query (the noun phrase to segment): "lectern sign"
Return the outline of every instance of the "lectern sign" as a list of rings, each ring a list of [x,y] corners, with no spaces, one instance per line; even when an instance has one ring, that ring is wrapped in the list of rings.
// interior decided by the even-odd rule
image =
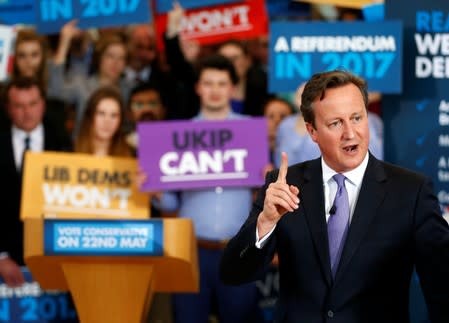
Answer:
[[[45,220],[44,229],[44,241],[45,255],[80,255],[105,256],[109,255],[120,256],[163,256],[163,225],[161,220],[134,220],[130,221],[126,220],[121,221],[117,220]]]

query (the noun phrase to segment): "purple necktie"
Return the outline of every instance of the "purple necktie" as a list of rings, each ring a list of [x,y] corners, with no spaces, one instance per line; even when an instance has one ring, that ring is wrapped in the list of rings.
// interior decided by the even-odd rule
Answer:
[[[334,278],[337,270],[349,224],[349,205],[348,194],[344,182],[346,178],[343,174],[337,174],[332,177],[338,185],[337,191],[333,205],[331,209],[332,210],[328,222],[328,235],[331,269]]]

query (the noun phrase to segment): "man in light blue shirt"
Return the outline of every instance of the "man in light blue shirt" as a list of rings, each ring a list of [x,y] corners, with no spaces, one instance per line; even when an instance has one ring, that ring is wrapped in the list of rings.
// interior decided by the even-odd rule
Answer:
[[[168,212],[178,211],[181,218],[191,218],[194,224],[199,250],[200,290],[198,294],[179,294],[174,296],[174,314],[176,323],[207,323],[212,305],[216,304],[218,317],[221,323],[240,323],[257,322],[255,315],[257,307],[256,300],[256,288],[253,283],[240,286],[226,286],[219,280],[219,262],[226,243],[236,233],[245,220],[251,208],[252,200],[252,193],[250,188],[229,187],[216,187],[207,189],[163,193],[154,204],[162,210]],[[218,55],[214,55],[204,59],[198,67],[196,89],[198,95],[200,99],[200,113],[194,118],[195,122],[205,122],[209,120],[220,120],[241,118],[238,114],[232,113],[231,102],[233,90],[238,78],[231,62],[224,57]]]

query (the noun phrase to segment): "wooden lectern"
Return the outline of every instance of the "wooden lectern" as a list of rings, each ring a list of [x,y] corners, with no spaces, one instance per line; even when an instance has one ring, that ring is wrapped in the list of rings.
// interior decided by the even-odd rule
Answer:
[[[196,242],[192,222],[188,219],[163,219],[163,257],[135,256],[50,256],[44,254],[44,218],[24,218],[24,253],[25,261],[35,280],[39,282],[44,289],[51,289],[70,290],[73,297],[79,318],[82,323],[140,323],[146,318],[154,292],[197,292],[199,287],[199,279]]]

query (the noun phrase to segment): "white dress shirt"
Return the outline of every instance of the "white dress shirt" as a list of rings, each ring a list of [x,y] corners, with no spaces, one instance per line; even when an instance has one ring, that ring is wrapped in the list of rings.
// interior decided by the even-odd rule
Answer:
[[[369,157],[368,152],[361,164],[354,169],[348,172],[342,173],[346,178],[345,183],[346,189],[348,193],[349,204],[350,208],[350,222],[352,219],[352,215],[353,215],[356,203],[360,190],[363,178],[367,165]],[[330,214],[329,212],[333,204],[336,194],[338,186],[336,182],[332,177],[337,173],[326,164],[323,158],[321,159],[323,174],[323,181],[325,201],[326,218],[326,222],[328,221]]]
[[[15,165],[17,170],[21,170],[22,157],[25,147],[25,139],[28,135],[30,138],[30,151],[39,152],[44,151],[44,129],[42,124],[40,124],[34,129],[28,133],[21,129],[20,129],[13,125],[12,128],[12,141],[14,156]]]
[[[152,67],[148,66],[139,71],[136,71],[128,66],[129,67],[126,67],[124,72],[125,78],[127,81],[133,83],[138,79],[143,82],[147,82],[149,80],[151,73],[151,68]]]

